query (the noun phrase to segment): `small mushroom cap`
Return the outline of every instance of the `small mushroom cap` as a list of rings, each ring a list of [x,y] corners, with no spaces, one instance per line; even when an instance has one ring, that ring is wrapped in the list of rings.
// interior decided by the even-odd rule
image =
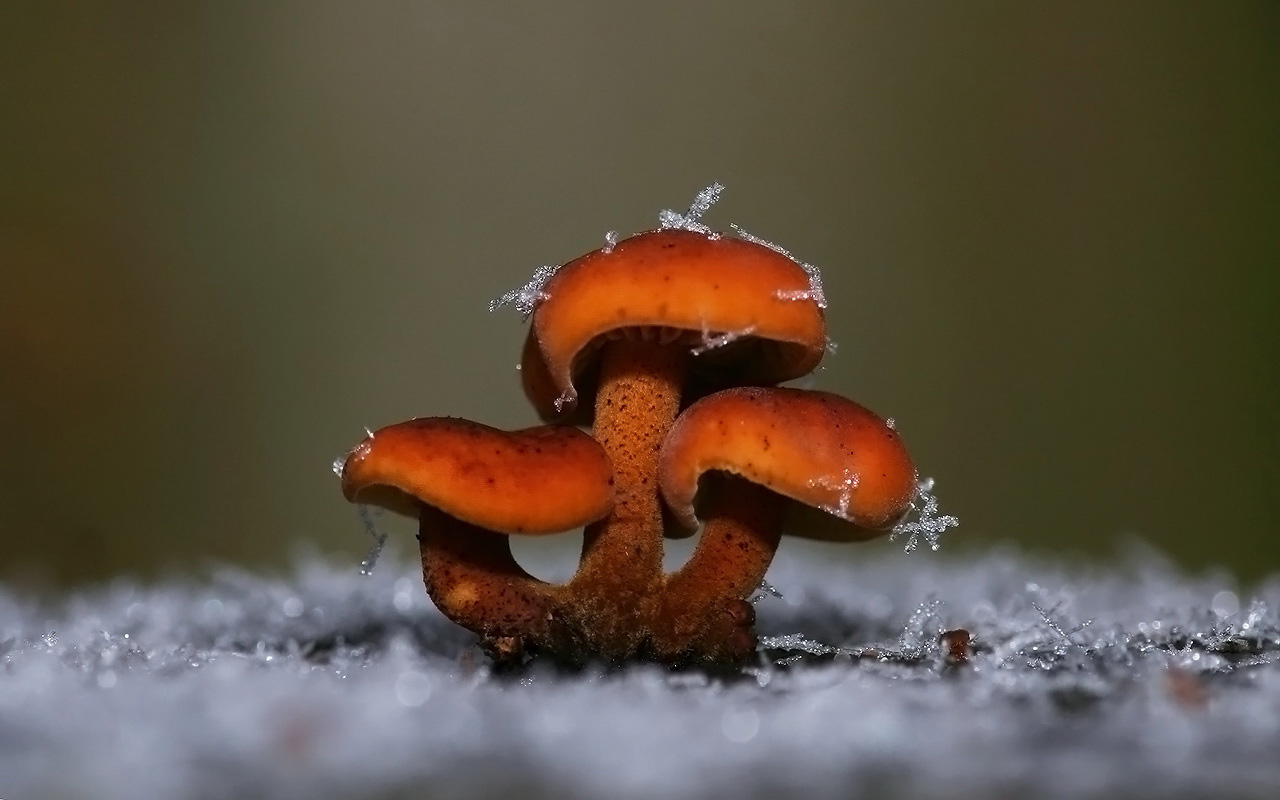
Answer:
[[[417,519],[420,503],[431,505],[452,516],[485,529],[508,534],[548,534],[572,529],[603,518],[614,504],[612,467],[603,449],[589,435],[569,426],[551,425],[508,432],[463,419],[438,417],[414,419],[380,429],[350,451],[341,470],[343,494],[349,501],[374,504]]]
[[[711,347],[696,357],[694,373],[709,389],[742,384],[771,384],[806,375],[821,361],[826,345],[824,313],[813,297],[808,275],[800,265],[780,253],[750,241],[677,229],[645,232],[617,243],[611,250],[595,250],[561,267],[543,288],[545,296],[535,310],[522,362],[522,381],[532,403],[544,419],[566,418],[577,403],[580,388],[587,395],[593,386],[576,387],[575,382],[590,384],[591,356],[602,337],[622,329],[640,329],[638,334],[694,348],[707,336],[730,334],[723,346]]]
[[[701,475],[711,469],[732,473],[852,524],[843,539],[859,539],[877,535],[865,529],[888,529],[909,510],[916,488],[916,472],[898,433],[874,413],[853,401],[830,393],[792,389],[743,387],[721,391],[693,403],[677,420],[664,443],[660,458],[659,479],[664,499],[678,521],[689,529],[697,526],[694,501]],[[832,538],[825,530],[816,538]]]

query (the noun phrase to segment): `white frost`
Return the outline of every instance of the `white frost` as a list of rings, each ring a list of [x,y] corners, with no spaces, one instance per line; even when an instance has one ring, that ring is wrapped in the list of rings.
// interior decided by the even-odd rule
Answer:
[[[702,336],[701,344],[690,349],[690,353],[696,356],[727,345],[743,337],[753,334],[756,330],[756,326],[750,326],[739,331],[730,331],[714,335],[704,329]]]
[[[716,202],[725,188],[722,184],[715,182],[698,193],[687,212],[682,213],[668,209],[659,212],[659,230],[679,229],[691,231],[715,238],[719,235],[699,220]]]
[[[777,299],[791,301],[816,301],[816,296],[812,290],[778,290],[773,294]]]
[[[659,230],[688,230],[717,240],[721,235],[701,221],[702,216],[717,202],[725,187],[717,181],[697,193],[687,212],[666,209],[659,212]],[[533,314],[539,304],[548,298],[545,285],[563,265],[545,265],[538,268],[531,279],[522,286],[507,292],[490,302],[488,310],[493,311],[506,306],[513,306],[526,319]],[[782,300],[815,302],[821,309],[827,307],[820,270],[816,266],[802,261],[780,246],[749,233],[734,223],[732,228],[739,238],[768,248],[791,260],[801,267],[808,277],[809,290],[780,290],[774,294]],[[602,252],[611,253],[618,243],[620,234],[612,229],[606,233]],[[829,352],[834,352],[834,345],[829,342]]]
[[[1068,629],[1066,624],[1058,614],[1061,603],[1047,609],[1043,608],[1040,604],[1032,602],[1032,606],[1042,619],[1045,625],[1052,631],[1063,646],[1081,646],[1073,637],[1093,623],[1092,619],[1086,620]]]
[[[943,629],[940,618],[940,612],[946,603],[931,594],[918,605],[906,622],[899,636],[897,647],[885,650],[886,655],[909,661],[923,660],[938,649],[938,637]]]
[[[932,550],[937,551],[940,546],[940,536],[949,529],[958,525],[960,521],[954,516],[938,514],[938,500],[932,493],[934,482],[933,478],[925,478],[917,484],[916,495],[911,504],[911,509],[905,517],[893,527],[889,538],[894,541],[903,536],[908,536],[904,550],[909,553],[916,551],[921,537],[927,542]],[[912,515],[917,519],[911,520]]]
[[[561,265],[544,265],[536,269],[531,280],[522,286],[507,292],[490,302],[489,308],[491,312],[508,305],[512,306],[527,320],[537,308],[538,304],[545,300],[549,297],[544,290],[545,285],[555,274],[559,270]]]
[[[838,495],[837,505],[831,506],[821,506],[822,510],[846,520],[850,518],[850,511],[853,493],[860,483],[860,476],[851,469],[846,468],[839,478],[825,475],[809,481],[810,486],[837,491]]]
[[[553,402],[554,409],[558,414],[567,408],[571,408],[577,401],[577,394],[575,389],[571,387],[560,394]]]
[[[360,573],[366,576],[370,575],[387,541],[388,537],[387,533],[379,531],[374,514],[381,515],[381,509],[374,509],[370,506],[365,504],[357,504],[358,514],[365,528],[366,532],[373,540],[373,544],[360,565]]]
[[[794,633],[785,635],[761,637],[759,643],[760,650],[790,650],[812,655],[827,655],[836,653],[840,649],[813,639],[801,633]],[[794,663],[794,657],[788,657],[780,660],[780,663]]]
[[[0,585],[0,796],[117,800],[204,800],[209,797],[325,800],[426,795],[472,800],[518,793],[529,800],[584,797],[760,800],[780,797],[1051,798],[1178,797],[1274,798],[1280,779],[1280,576],[1238,589],[1239,612],[1224,620],[1209,603],[1224,586],[1222,574],[1185,573],[1149,551],[1080,568],[999,551],[919,561],[866,547],[849,559],[782,545],[769,579],[805,602],[758,605],[762,644],[806,657],[784,669],[763,658],[740,679],[638,666],[565,673],[536,667],[516,677],[493,672],[472,647],[476,638],[444,618],[424,595],[420,565],[388,553],[372,577],[362,577],[349,565],[306,561],[267,576],[229,567],[142,585],[121,579],[44,603],[14,585]],[[935,636],[944,623],[971,631],[975,645],[968,666],[947,670]],[[1188,709],[1165,680],[1171,664],[1204,689],[1208,703]]]
[[[774,243],[749,233],[735,223],[730,226],[741,239],[763,246],[791,260],[801,267],[808,277],[810,288],[810,298],[821,308],[827,307],[822,278],[820,270],[815,266],[799,259],[787,250]],[[798,297],[779,298],[782,299],[802,299]]]
[[[766,580],[762,580],[760,585],[748,599],[752,604],[757,603],[767,597],[772,597],[778,599],[785,599],[783,594]]]

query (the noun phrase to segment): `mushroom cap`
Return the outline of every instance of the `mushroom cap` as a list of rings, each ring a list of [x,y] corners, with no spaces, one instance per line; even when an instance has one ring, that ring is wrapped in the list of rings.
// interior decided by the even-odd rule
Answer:
[[[579,402],[579,381],[586,395],[592,390],[591,357],[603,337],[623,329],[639,329],[639,334],[693,349],[707,337],[728,334],[726,342],[696,355],[692,378],[706,391],[742,384],[771,384],[803,376],[819,364],[826,346],[824,312],[813,297],[808,273],[794,260],[755,242],[676,229],[645,232],[585,255],[561,267],[543,287],[544,296],[534,313],[522,361],[522,382],[530,400],[544,419],[567,418]]]
[[[916,471],[897,432],[874,413],[852,401],[831,393],[793,389],[745,387],[725,390],[699,400],[683,412],[665,440],[660,457],[659,480],[664,499],[678,521],[688,529],[698,526],[693,503],[702,474],[712,469],[732,473],[845,521],[846,534],[834,538],[829,531],[819,531],[815,538],[859,539],[879,535],[867,529],[888,529],[909,510],[916,489]]]
[[[420,503],[431,505],[458,519],[492,531],[510,534],[547,534],[568,530],[603,518],[612,508],[614,500],[612,467],[603,449],[588,435],[570,426],[550,425],[509,432],[455,417],[417,418],[380,429],[348,452],[340,474],[344,496],[350,501],[377,505],[417,519]]]

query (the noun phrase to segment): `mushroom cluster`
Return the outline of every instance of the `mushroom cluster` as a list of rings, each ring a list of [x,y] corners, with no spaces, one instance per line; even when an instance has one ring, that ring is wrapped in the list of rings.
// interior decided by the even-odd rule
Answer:
[[[661,228],[618,240],[557,268],[543,268],[528,287],[504,297],[532,318],[520,367],[525,394],[547,425],[510,432],[455,418],[419,418],[376,430],[338,464],[345,498],[375,505],[417,518],[426,591],[445,616],[479,635],[487,651],[501,662],[543,653],[561,661],[648,659],[671,665],[741,663],[755,653],[754,611],[747,598],[762,584],[791,506],[815,507],[838,524],[835,537],[855,541],[889,531],[927,496],[894,426],[853,401],[824,392],[777,387],[812,372],[827,349],[822,288],[817,272],[778,248],[742,232],[732,236],[713,232],[698,221],[721,187],[704,190],[687,214],[664,212]],[[568,584],[552,585],[529,575],[512,556],[507,537],[561,532],[586,526],[579,568]],[[693,534],[701,525],[702,535],[686,565],[668,575],[663,568],[663,538]],[[832,538],[831,527],[798,529]]]

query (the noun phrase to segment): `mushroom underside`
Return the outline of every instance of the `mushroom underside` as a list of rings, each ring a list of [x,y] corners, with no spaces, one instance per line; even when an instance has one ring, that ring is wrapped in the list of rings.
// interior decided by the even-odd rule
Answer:
[[[641,341],[684,349],[690,356],[689,368],[682,390],[682,409],[702,397],[727,388],[745,385],[769,386],[803,377],[818,364],[809,343],[771,338],[744,331],[706,330],[652,324],[613,328],[590,339],[573,358],[569,371],[571,385],[560,387],[537,348],[528,346],[521,365],[527,390],[534,397],[535,405],[561,406],[554,414],[544,414],[544,418],[584,426],[590,426],[600,380],[601,352],[610,342]],[[538,396],[553,396],[553,403],[540,403]]]

